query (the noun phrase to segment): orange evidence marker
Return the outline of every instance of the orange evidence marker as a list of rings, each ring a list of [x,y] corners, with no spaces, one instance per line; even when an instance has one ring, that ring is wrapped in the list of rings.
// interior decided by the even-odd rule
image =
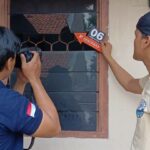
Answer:
[[[73,33],[75,34],[75,38],[76,37],[80,44],[84,43],[88,45],[93,48],[99,52],[102,52],[102,49],[100,43],[87,36],[87,33],[83,33],[85,32],[81,33]]]

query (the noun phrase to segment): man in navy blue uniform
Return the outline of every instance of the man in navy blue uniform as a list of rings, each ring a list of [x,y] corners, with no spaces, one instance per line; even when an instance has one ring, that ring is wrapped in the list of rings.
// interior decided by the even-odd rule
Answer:
[[[16,59],[16,55],[19,50],[20,43],[16,36],[8,29],[0,26],[0,150],[23,150],[23,134],[35,137],[49,137],[56,136],[60,131],[60,126],[58,114],[56,109],[53,103],[48,95],[45,90],[40,80],[41,66],[39,55],[37,52],[33,52],[33,57],[31,61],[27,63],[24,55],[22,53],[21,57],[22,65],[21,69],[18,73],[16,82],[13,89],[11,89],[6,86],[8,78],[9,78],[14,68]],[[27,98],[23,96],[24,89],[27,82],[31,84],[37,105],[33,104]]]

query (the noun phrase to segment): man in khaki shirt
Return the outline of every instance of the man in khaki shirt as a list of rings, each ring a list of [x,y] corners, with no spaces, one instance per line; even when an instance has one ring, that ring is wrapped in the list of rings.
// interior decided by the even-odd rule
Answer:
[[[133,77],[126,71],[115,61],[111,55],[112,47],[112,46],[109,42],[102,43],[102,47],[103,51],[102,52],[116,78],[120,84],[124,87],[124,89],[130,92],[138,94],[141,94],[141,101],[136,111],[137,119],[137,123],[135,132],[131,147],[131,150],[150,150],[150,76],[149,78],[150,73],[150,12],[149,12],[140,18],[136,26],[135,34],[134,47],[134,52],[133,57],[135,60],[142,61],[145,65],[149,73],[147,76],[141,79],[136,79]]]

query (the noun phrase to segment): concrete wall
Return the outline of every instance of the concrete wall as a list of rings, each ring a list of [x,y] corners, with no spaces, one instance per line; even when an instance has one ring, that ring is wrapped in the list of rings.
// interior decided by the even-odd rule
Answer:
[[[109,70],[109,128],[109,139],[88,139],[66,138],[39,139],[37,139],[33,150],[129,150],[131,142],[134,132],[136,121],[135,110],[141,97],[138,95],[131,94],[125,91],[118,83],[114,77],[110,69]],[[127,70],[134,76],[138,78],[143,76],[148,73],[142,63],[134,61],[132,58],[133,51],[133,47],[134,33],[136,23],[139,17],[140,16],[149,10],[148,5],[148,0],[110,0],[109,13],[109,34],[110,40],[113,45],[113,55],[120,65],[124,67]],[[28,140],[26,140],[27,145]]]

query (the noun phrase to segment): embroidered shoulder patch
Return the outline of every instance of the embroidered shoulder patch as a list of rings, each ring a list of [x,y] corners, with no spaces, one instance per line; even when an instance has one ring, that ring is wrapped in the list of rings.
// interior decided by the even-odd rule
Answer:
[[[141,118],[142,117],[144,113],[144,109],[146,108],[146,101],[145,100],[141,100],[141,101],[137,109],[136,110],[136,114],[137,118]]]
[[[29,116],[34,118],[36,110],[36,108],[34,104],[30,102],[27,107],[26,115],[27,114]]]

